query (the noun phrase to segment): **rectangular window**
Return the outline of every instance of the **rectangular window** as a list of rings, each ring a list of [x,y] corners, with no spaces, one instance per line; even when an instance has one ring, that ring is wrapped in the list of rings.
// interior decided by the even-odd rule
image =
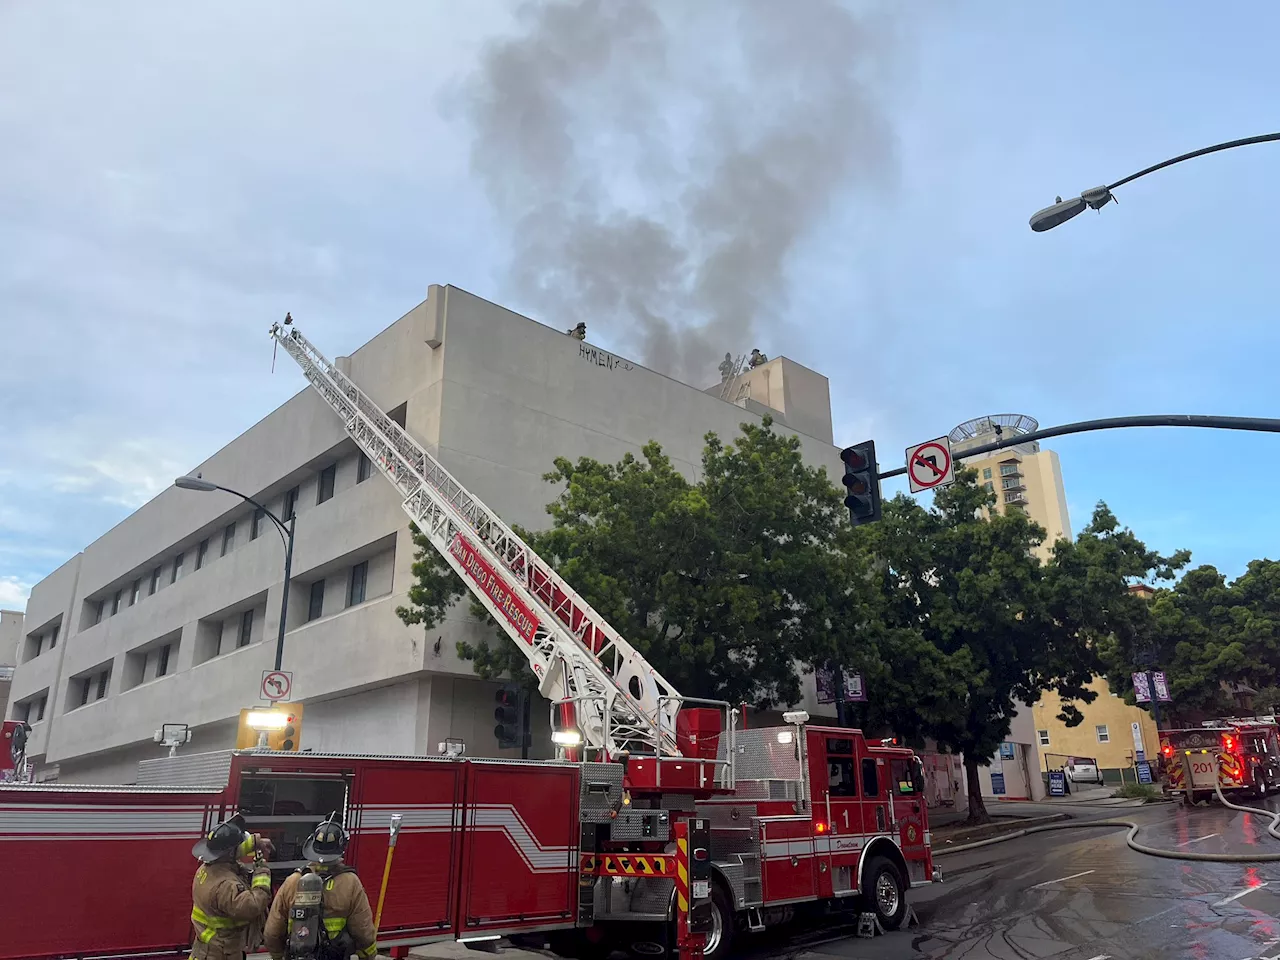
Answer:
[[[26,702],[17,704],[14,709],[13,718],[15,720],[31,723],[31,715],[35,705],[34,701],[28,701]]]
[[[1019,484],[1017,478],[1006,478],[1002,480],[1002,488],[1006,490],[1016,489]]]
[[[364,602],[367,581],[368,561],[354,565],[351,569],[347,602],[348,607]]]
[[[1015,492],[1004,492],[1004,503],[1013,503],[1018,500],[1019,494]]]
[[[87,705],[92,687],[92,681],[90,677],[86,677],[81,680],[81,685],[80,706]]]
[[[319,473],[317,504],[322,503],[333,497],[336,474],[336,464],[331,464]]]
[[[57,642],[59,627],[54,627],[48,638],[49,642],[48,649],[51,650],[55,648]]]
[[[104,611],[104,600],[101,599],[94,602],[94,625],[102,622]]]
[[[297,500],[299,493],[299,487],[294,487],[286,493],[284,500],[284,507],[281,519],[287,522],[295,516]]]
[[[371,461],[363,452],[359,456],[357,467],[357,483],[361,483],[368,479],[371,473]]]
[[[323,614],[323,605],[325,586],[325,580],[319,580],[312,583],[310,587],[308,614],[307,619],[310,621],[320,618]]]
[[[987,491],[994,491],[994,486],[993,481],[986,481],[982,484]]]
[[[130,594],[130,606],[135,605],[140,599],[141,582],[139,578],[138,580],[133,581]]]
[[[197,553],[195,563],[195,569],[198,570],[202,568],[207,558],[209,544],[209,540],[205,539],[200,542],[197,549]]]
[[[149,585],[149,595],[154,595],[159,588],[161,572],[161,568],[157,567],[152,572]]]
[[[1002,477],[1005,477],[1018,474],[1020,472],[1018,463],[1007,463],[1000,466],[1000,473]]]
[[[992,468],[984,468],[982,476],[985,481],[992,478]]]
[[[117,590],[113,595],[111,605],[111,615],[113,616],[119,613],[122,597],[122,590]]]
[[[1049,730],[1042,729],[1037,731],[1038,741],[1040,746],[1049,746],[1050,744]]]
[[[106,696],[109,677],[109,670],[104,670],[97,676],[96,689],[96,693],[95,700],[101,700]]]
[[[1104,724],[1105,725],[1096,725],[1096,736],[1099,743],[1109,743],[1109,735],[1108,726]]]
[[[174,583],[181,577],[185,554],[180,552],[175,558],[172,569],[170,583]]]
[[[225,527],[223,536],[220,555],[225,557],[234,547],[236,525],[234,522]]]
[[[36,704],[36,716],[35,723],[44,720],[47,702],[47,695],[42,694]]]
[[[168,672],[171,649],[171,645],[167,644],[159,649],[156,673],[157,677],[165,676]]]
[[[863,793],[864,798],[873,798],[879,796],[878,772],[876,760],[872,758],[865,758],[861,761]]]
[[[251,638],[253,622],[253,610],[250,609],[243,612],[241,617],[237,647],[243,647],[249,645]]]
[[[262,523],[265,518],[265,511],[261,509],[256,509],[252,517],[250,536],[251,541],[257,539],[261,531]]]

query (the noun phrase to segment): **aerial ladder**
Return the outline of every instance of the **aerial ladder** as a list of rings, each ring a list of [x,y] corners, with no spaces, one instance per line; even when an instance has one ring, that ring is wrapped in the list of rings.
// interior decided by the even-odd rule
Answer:
[[[586,754],[605,761],[640,753],[660,758],[681,756],[675,728],[682,698],[657,670],[485,504],[471,494],[429,453],[312,344],[286,317],[284,324],[272,324],[270,335],[299,365],[307,380],[341,419],[349,436],[377,469],[399,491],[404,511],[526,657],[544,697],[556,704],[571,704]]]

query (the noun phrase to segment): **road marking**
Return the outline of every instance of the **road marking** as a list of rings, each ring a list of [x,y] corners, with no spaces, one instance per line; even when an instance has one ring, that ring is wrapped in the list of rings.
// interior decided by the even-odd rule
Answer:
[[[1216,833],[1179,843],[1178,846],[1183,846],[1196,843],[1215,837],[1219,837],[1220,833]]]
[[[1030,889],[1036,889],[1048,885],[1088,875],[1097,871],[1089,870],[1083,872],[1043,882],[1032,886]]]
[[[1223,906],[1252,893],[1259,889],[1268,885],[1269,881],[1263,881],[1258,884],[1240,891],[1212,905],[1218,907]]]

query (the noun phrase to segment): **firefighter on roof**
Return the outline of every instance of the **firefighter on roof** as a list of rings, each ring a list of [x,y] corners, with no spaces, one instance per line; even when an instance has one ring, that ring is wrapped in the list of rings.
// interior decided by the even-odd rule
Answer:
[[[293,960],[346,960],[354,954],[363,959],[374,957],[376,952],[376,933],[373,915],[364,887],[354,871],[341,860],[349,841],[345,829],[331,818],[316,827],[303,846],[303,854],[310,866],[289,876],[281,886],[272,904],[265,928],[265,943],[274,960],[280,960],[287,956]]]
[[[220,824],[193,847],[193,853],[201,862],[192,884],[192,922],[195,932],[190,957],[194,960],[242,960],[248,948],[255,947],[270,903],[270,871],[265,859],[271,850],[270,842],[246,832],[244,819],[239,814]],[[252,854],[255,858],[251,874],[237,860]]]

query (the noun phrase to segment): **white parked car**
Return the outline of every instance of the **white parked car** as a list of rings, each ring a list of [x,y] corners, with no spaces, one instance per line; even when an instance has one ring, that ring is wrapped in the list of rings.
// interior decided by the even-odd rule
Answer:
[[[1073,783],[1088,783],[1103,784],[1103,777],[1095,758],[1077,757],[1069,757],[1065,770],[1068,780]]]

